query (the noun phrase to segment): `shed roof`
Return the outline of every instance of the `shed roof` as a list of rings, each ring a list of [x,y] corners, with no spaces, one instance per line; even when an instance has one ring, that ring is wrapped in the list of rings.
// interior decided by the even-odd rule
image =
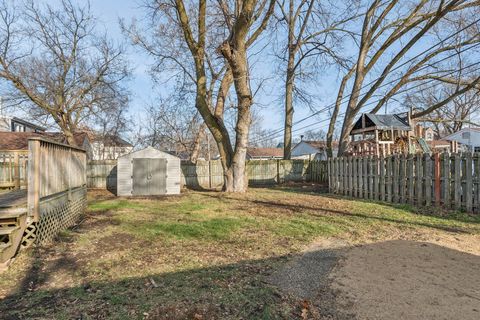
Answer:
[[[157,157],[161,158],[161,157],[169,159],[178,159],[180,162],[180,158],[167,152],[162,151],[157,149],[150,146],[146,147],[146,148],[128,153],[119,157],[119,159],[122,158],[136,158],[149,157],[147,158],[153,157]]]

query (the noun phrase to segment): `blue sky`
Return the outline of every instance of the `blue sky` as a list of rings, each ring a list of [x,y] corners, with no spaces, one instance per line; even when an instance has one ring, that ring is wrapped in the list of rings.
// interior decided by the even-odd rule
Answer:
[[[257,60],[251,62],[255,67],[253,77],[265,77],[270,79],[264,82],[262,92],[255,97],[258,104],[257,108],[263,119],[262,126],[271,129],[277,129],[283,127],[283,103],[279,98],[282,87],[278,78],[271,78],[271,74],[276,65],[272,62],[275,58],[268,52],[263,52]],[[91,7],[94,15],[98,17],[100,24],[105,27],[110,37],[120,42],[126,41],[121,32],[118,22],[120,18],[125,20],[128,24],[135,17],[142,18],[143,14],[139,1],[117,0],[91,0]],[[161,88],[155,87],[148,74],[149,63],[150,61],[148,57],[126,43],[128,47],[130,61],[134,70],[133,77],[129,83],[129,87],[132,93],[131,110],[131,114],[135,116],[143,111],[145,104],[153,100],[155,93],[162,92]],[[315,105],[318,108],[322,108],[334,100],[321,97],[334,97],[337,84],[335,75],[325,76],[325,81],[311,84],[318,92],[325,92],[325,94],[319,94],[320,98]],[[299,119],[309,114],[309,110],[302,108],[295,112],[295,118]],[[301,124],[306,125],[312,122],[318,120],[318,118],[309,122],[307,121]],[[80,4],[85,0],[77,0]],[[328,121],[321,124],[324,125],[328,124]],[[264,39],[264,41],[269,41],[269,39]]]
[[[168,85],[162,85],[154,84],[148,73],[149,67],[151,61],[148,56],[137,49],[132,47],[122,33],[119,24],[119,19],[124,19],[127,25],[135,18],[142,19],[144,15],[140,0],[90,0],[92,12],[99,19],[99,28],[104,28],[111,39],[124,44],[128,51],[128,56],[133,72],[132,78],[127,84],[128,88],[132,95],[131,100],[130,113],[133,119],[140,122],[145,105],[152,102],[159,95],[167,96]],[[252,89],[256,91],[256,80],[261,79],[266,79],[263,83],[263,89],[254,97],[255,105],[263,120],[261,125],[267,129],[281,129],[283,125],[283,102],[281,98],[283,90],[283,80],[275,71],[280,67],[277,60],[271,51],[273,46],[268,46],[262,53],[253,57],[250,62],[252,82]],[[317,73],[314,80],[308,83],[308,90],[316,94],[312,109],[319,110],[331,105],[335,100],[338,88],[339,81],[342,75],[335,68],[328,68],[323,71]],[[320,120],[326,120],[319,124],[307,128],[315,130],[325,129],[328,124],[329,113],[323,112],[320,116],[314,117],[301,123],[298,127],[294,127],[294,139],[305,131],[298,129]],[[311,109],[304,107],[295,109],[294,121],[303,118],[311,113]],[[272,41],[268,33],[264,33],[257,46],[261,47]],[[403,104],[393,101],[387,106],[390,113]],[[416,50],[424,50],[428,43],[424,41],[413,49],[411,55],[414,55]],[[354,52],[356,48],[345,47],[344,52]],[[81,5],[85,4],[87,0],[73,0]],[[59,0],[42,0],[51,3]],[[252,47],[250,52],[255,52],[256,48]]]

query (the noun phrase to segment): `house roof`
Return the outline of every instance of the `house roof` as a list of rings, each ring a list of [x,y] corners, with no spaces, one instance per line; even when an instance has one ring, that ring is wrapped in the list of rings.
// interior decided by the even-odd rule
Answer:
[[[411,128],[408,122],[408,118],[403,114],[391,114],[383,115],[379,114],[365,113],[358,119],[353,128],[352,131],[364,128],[362,127],[362,117],[365,116],[365,127],[376,127],[377,129],[384,130],[389,129],[409,131]]]
[[[305,143],[318,150],[322,150],[327,148],[327,142],[325,141],[306,140],[303,140],[298,144],[303,143]],[[338,141],[332,141],[332,147],[334,148],[338,147]]]
[[[44,131],[47,129],[43,127],[32,123],[30,122],[17,117],[12,117],[12,120],[15,122],[17,122],[27,126],[36,129],[34,130]]]
[[[108,133],[104,134],[98,132],[86,126],[81,126],[78,131],[87,135],[90,142],[99,142],[104,144],[104,146],[111,147],[111,146],[120,147],[133,147],[133,145],[127,141],[117,135]]]
[[[283,149],[281,148],[247,148],[247,155],[251,157],[262,157],[275,158],[279,158],[283,157]]]
[[[442,138],[443,140],[454,141],[455,141],[462,144],[476,147],[480,146],[480,128],[465,128],[460,130]],[[465,133],[469,133],[468,135],[464,135]]]
[[[61,143],[66,143],[66,138],[62,133],[56,132],[0,132],[0,150],[28,150],[28,139],[35,137],[41,137],[49,139]],[[77,146],[82,146],[86,137],[87,137],[86,133],[81,132],[74,134],[74,138],[76,142]]]
[[[127,147],[132,147],[133,145],[127,141],[116,135],[107,134],[105,135],[96,134],[90,139],[94,142],[101,142],[106,146]]]

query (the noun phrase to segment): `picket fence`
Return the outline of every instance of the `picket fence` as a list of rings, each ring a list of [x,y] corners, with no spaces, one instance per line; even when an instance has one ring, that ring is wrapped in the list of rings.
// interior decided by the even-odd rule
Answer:
[[[327,183],[327,161],[293,160],[251,160],[247,162],[247,172],[249,181],[249,185],[254,186],[278,184],[288,182],[304,182]],[[195,189],[218,189],[222,187],[224,179],[221,163],[217,160],[211,161],[199,161],[196,163],[182,162],[181,167],[181,182],[183,186]],[[89,161],[87,168],[87,186],[90,188],[96,188],[107,189],[114,192],[116,188],[116,160],[106,160],[102,161]]]
[[[394,155],[386,157],[342,157],[328,160],[328,176],[330,192],[353,197],[397,203],[407,203],[417,206],[442,206],[448,209],[454,209],[477,213],[480,212],[480,153],[452,154],[444,153],[438,154]]]

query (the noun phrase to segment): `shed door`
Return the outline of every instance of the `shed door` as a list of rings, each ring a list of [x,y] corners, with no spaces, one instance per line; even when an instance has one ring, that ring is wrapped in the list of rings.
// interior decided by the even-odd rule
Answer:
[[[141,158],[139,159],[133,159],[133,195],[159,195],[166,194],[166,175],[167,163],[166,159]]]

